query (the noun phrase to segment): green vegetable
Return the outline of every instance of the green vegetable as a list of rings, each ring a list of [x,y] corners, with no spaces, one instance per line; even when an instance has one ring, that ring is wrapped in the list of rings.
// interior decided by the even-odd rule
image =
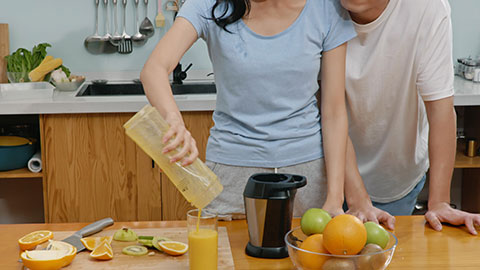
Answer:
[[[41,43],[37,45],[30,51],[24,48],[20,48],[15,51],[11,55],[5,56],[7,63],[7,72],[12,72],[18,74],[11,74],[15,76],[14,78],[14,82],[22,82],[29,81],[28,75],[30,71],[34,69],[39,66],[42,61],[47,55],[47,48],[52,46],[47,43]],[[66,73],[67,77],[70,76],[70,70],[66,67],[62,65],[61,68]],[[48,81],[50,77],[49,74],[44,78],[44,81]]]
[[[152,236],[138,236],[138,243],[144,246],[149,247],[153,247],[152,241],[154,237]]]

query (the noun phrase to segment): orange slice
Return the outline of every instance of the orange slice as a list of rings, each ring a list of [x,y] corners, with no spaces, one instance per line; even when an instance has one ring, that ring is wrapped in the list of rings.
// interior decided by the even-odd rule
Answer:
[[[76,255],[77,250],[74,246],[70,253],[66,253],[67,250],[40,250],[26,251],[21,254],[21,258],[24,266],[30,269],[41,270],[52,270],[59,269],[68,265],[72,262]]]
[[[113,258],[113,253],[112,248],[109,242],[107,241],[103,241],[90,253],[90,257],[99,260],[109,260]]]
[[[111,244],[113,237],[111,236],[104,236],[102,237],[86,237],[81,239],[82,244],[86,247],[85,248],[91,251],[92,251],[99,245],[104,241],[106,241],[110,244]]]
[[[19,239],[18,242],[19,246],[21,250],[27,250],[35,248],[38,245],[48,240],[53,238],[53,233],[50,231],[45,230],[41,231],[36,231],[28,234]]]
[[[188,245],[184,243],[175,241],[160,241],[162,242],[158,242],[158,244],[162,250],[164,252],[167,254],[176,256],[178,255],[182,255],[186,253],[188,249]]]

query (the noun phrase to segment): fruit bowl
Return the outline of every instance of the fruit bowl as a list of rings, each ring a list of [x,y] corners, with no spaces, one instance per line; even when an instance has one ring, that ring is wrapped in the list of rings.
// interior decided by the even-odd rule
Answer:
[[[386,269],[392,259],[398,240],[395,235],[389,232],[390,238],[389,242],[385,248],[381,251],[356,255],[334,255],[326,253],[320,253],[308,251],[300,248],[301,243],[308,237],[302,232],[301,227],[296,227],[287,233],[285,237],[285,241],[287,245],[289,256],[297,270],[311,270],[315,269],[324,270],[334,269],[341,270],[381,270]]]

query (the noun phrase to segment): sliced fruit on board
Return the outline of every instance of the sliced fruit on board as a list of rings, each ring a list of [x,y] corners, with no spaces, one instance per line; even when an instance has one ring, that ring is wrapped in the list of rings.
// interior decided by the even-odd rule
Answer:
[[[111,236],[105,236],[101,237],[88,237],[82,238],[80,239],[85,248],[91,251],[92,251],[99,245],[104,241],[106,241],[110,244],[111,244],[113,237]]]
[[[129,242],[138,240],[137,239],[137,234],[132,230],[128,228],[124,228],[117,230],[114,234],[113,239],[117,241],[124,241]]]
[[[38,245],[48,240],[53,238],[53,234],[51,231],[43,230],[41,231],[36,231],[28,234],[19,239],[18,242],[19,246],[21,250],[27,250],[35,248]]]
[[[113,253],[111,245],[107,242],[109,241],[103,241],[90,253],[90,257],[99,260],[109,260],[113,258]]]
[[[159,242],[166,241],[171,241],[171,239],[165,237],[161,237],[155,236],[152,241],[152,245],[158,250],[162,252],[163,252],[163,251],[159,245]]]
[[[137,256],[142,256],[147,254],[148,253],[148,249],[146,247],[142,246],[138,246],[132,245],[133,246],[128,246],[123,249],[122,252],[122,253],[126,255]]]
[[[181,255],[186,253],[188,249],[188,245],[184,243],[175,241],[159,241],[158,244],[162,250],[164,252],[167,254],[177,256],[177,255]]]
[[[72,262],[76,255],[77,250],[74,246],[70,253],[66,253],[66,250],[39,250],[27,251],[23,252],[20,256],[25,267],[34,270],[52,270],[59,269],[68,265]]]

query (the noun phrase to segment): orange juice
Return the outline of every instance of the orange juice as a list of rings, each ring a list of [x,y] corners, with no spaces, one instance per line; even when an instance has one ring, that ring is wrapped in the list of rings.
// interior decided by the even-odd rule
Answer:
[[[188,235],[189,253],[189,261],[191,270],[217,270],[218,242],[218,234],[216,230],[210,229],[202,229],[202,228],[194,231],[190,231]]]

